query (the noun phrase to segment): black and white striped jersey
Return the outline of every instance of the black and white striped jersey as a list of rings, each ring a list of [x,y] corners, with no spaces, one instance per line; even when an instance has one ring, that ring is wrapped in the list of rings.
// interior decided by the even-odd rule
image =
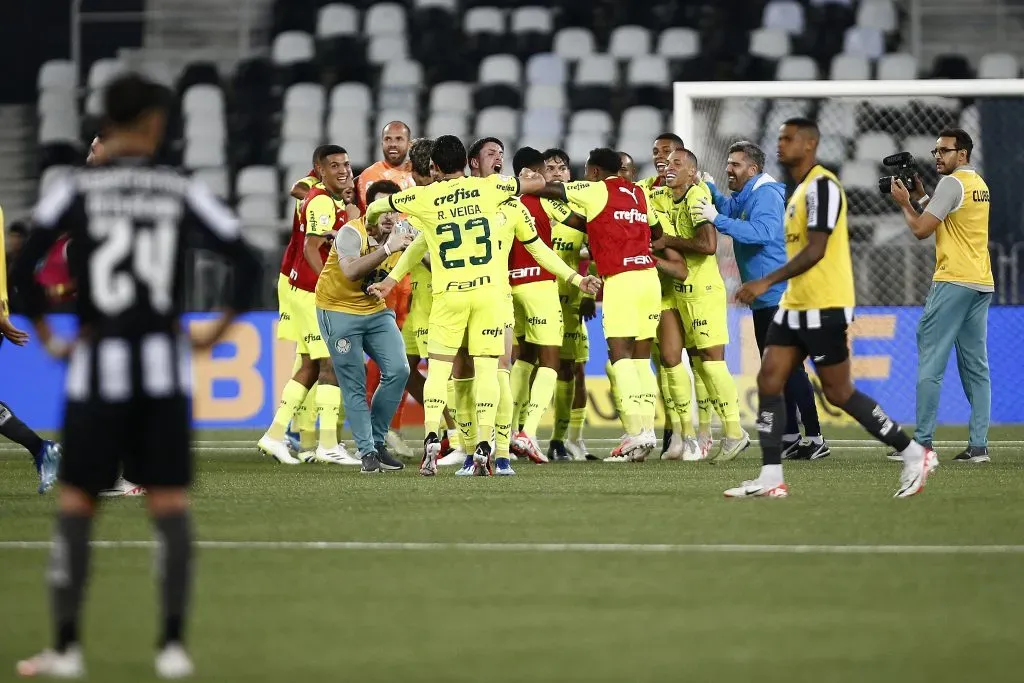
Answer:
[[[183,300],[186,245],[201,240],[205,246],[222,255],[236,271],[229,305],[236,310],[246,310],[259,288],[260,264],[242,238],[239,220],[204,186],[172,168],[158,166],[144,158],[119,158],[106,165],[72,170],[41,197],[32,217],[34,224],[14,275],[24,313],[32,318],[44,314],[46,297],[32,275],[35,266],[61,234],[70,234],[69,268],[79,290],[75,305],[80,334],[69,366],[67,387],[70,400],[100,399],[118,403],[135,397],[187,393],[188,383],[186,339],[179,339],[179,320]]]

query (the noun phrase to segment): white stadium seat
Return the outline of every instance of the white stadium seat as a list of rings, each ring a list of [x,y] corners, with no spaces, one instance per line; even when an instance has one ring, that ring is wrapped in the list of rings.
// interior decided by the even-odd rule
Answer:
[[[278,175],[276,167],[270,166],[256,165],[243,168],[239,171],[235,180],[237,197],[244,197],[254,195],[274,195],[278,190]]]
[[[76,96],[74,90],[54,89],[41,90],[37,101],[37,116],[42,117],[48,112],[62,111],[71,112],[77,112],[78,105]]]
[[[585,134],[592,134],[607,138],[614,128],[614,123],[610,114],[605,111],[591,109],[574,112],[570,117],[569,124],[570,135]]]
[[[862,0],[857,10],[856,19],[856,26],[876,29],[889,34],[898,28],[898,19],[896,9],[891,0]]]
[[[844,38],[843,53],[858,55],[872,59],[878,59],[885,51],[884,35],[878,29],[866,27],[854,27],[847,29]]]
[[[317,145],[323,136],[323,117],[322,113],[312,110],[294,109],[285,111],[282,120],[280,133],[282,138],[287,139],[301,138],[315,141]]]
[[[281,211],[280,202],[275,194],[265,194],[263,195],[251,195],[240,198],[237,207],[239,218],[245,223],[277,221],[281,219]]]
[[[650,31],[642,26],[627,25],[617,27],[611,31],[608,49],[608,53],[618,58],[627,58],[649,54],[651,50],[651,38]]]
[[[846,144],[844,138],[833,136],[822,136],[819,141],[817,156],[823,163],[830,165],[836,165],[840,164],[846,160]]]
[[[73,63],[67,60],[49,60],[42,65],[37,77],[37,90],[75,90],[77,86],[77,77]]]
[[[778,29],[766,28],[760,28],[752,31],[750,36],[749,53],[753,56],[765,59],[778,59],[790,53],[790,40],[788,34]]]
[[[282,141],[278,151],[277,164],[279,167],[296,165],[300,165],[304,163],[309,164],[312,150],[307,140],[295,139],[290,140],[286,139]]]
[[[561,112],[567,110],[567,98],[564,87],[559,85],[532,84],[527,86],[524,103],[524,108],[531,109],[546,109],[555,110]]]
[[[539,135],[524,135],[520,137],[518,145],[520,148],[529,146],[542,152],[547,149],[557,147],[561,144],[561,138]]]
[[[77,142],[80,134],[79,127],[79,119],[76,111],[59,111],[45,112],[40,122],[38,133],[38,142],[42,144],[57,142]]]
[[[183,130],[183,138],[188,141],[204,141],[211,144],[223,145],[228,137],[224,119],[215,117],[190,117],[184,121]]]
[[[778,132],[784,122],[790,118],[807,116],[810,112],[810,101],[802,99],[773,99],[764,123],[765,133],[769,138],[774,146]]]
[[[654,107],[646,106],[632,106],[623,111],[619,126],[620,134],[624,131],[631,136],[637,136],[647,138],[644,148],[649,147],[653,136],[660,134],[664,127],[664,117],[661,111]]]
[[[722,113],[718,121],[717,136],[728,139],[748,139],[754,137],[760,129],[760,114],[764,104],[764,100],[752,99],[745,102],[730,97],[724,105]]]
[[[393,59],[386,62],[381,74],[380,87],[392,87],[419,88],[423,82],[423,68],[417,61],[405,59],[397,60]]]
[[[496,54],[485,57],[480,64],[478,78],[479,84],[505,84],[519,87],[522,77],[522,65],[514,55],[506,54]]]
[[[280,183],[278,193],[280,196],[287,197],[290,193],[291,188],[296,181],[306,176],[310,169],[311,158],[304,164],[298,164],[286,167],[280,175]],[[295,204],[289,201],[286,207],[290,207],[289,211],[294,209]],[[286,217],[290,218],[291,214],[286,210]]]
[[[446,134],[454,135],[462,139],[468,138],[470,132],[467,114],[469,108],[462,112],[450,111],[433,111],[427,119],[425,137],[434,138]]]
[[[324,111],[326,103],[325,91],[323,87],[317,84],[309,83],[298,83],[289,87],[284,94],[283,107],[286,112],[297,109],[314,112],[321,116]]]
[[[351,112],[344,110],[333,110],[329,117],[327,124],[326,137],[332,142],[347,148],[351,145],[377,137],[370,127],[369,114],[365,112],[360,116],[353,116]]]
[[[850,161],[845,163],[840,170],[839,177],[842,184],[849,189],[877,189],[877,185],[880,174],[878,167],[878,160],[872,161]]]
[[[804,32],[805,22],[803,7],[794,0],[774,0],[766,4],[762,18],[762,27],[782,30],[791,35],[799,35]]]
[[[868,132],[863,134],[856,140],[854,158],[855,160],[879,163],[881,159],[899,151],[892,137],[886,133],[876,132]]]
[[[303,31],[286,31],[277,35],[272,43],[271,58],[274,64],[281,65],[288,65],[311,60],[314,55],[314,45],[312,37]]]
[[[917,79],[919,70],[917,60],[912,54],[898,53],[891,53],[880,56],[876,68],[876,78],[880,80],[910,80]]]
[[[408,57],[408,41],[404,35],[396,34],[381,34],[371,37],[367,51],[367,60],[374,65],[382,65],[394,59],[404,59]]]
[[[330,107],[332,111],[338,110],[359,111],[367,113],[373,108],[370,88],[367,84],[352,82],[338,84],[332,89],[330,97]]]
[[[503,11],[496,7],[473,7],[466,12],[463,21],[463,31],[467,34],[489,33],[496,34],[505,34],[505,17]]]
[[[357,141],[354,141],[344,146],[348,152],[352,166],[357,169],[367,167],[375,162],[374,154],[380,151],[376,144],[372,144],[370,138],[363,138]]]
[[[84,108],[84,112],[89,115],[98,117],[102,115],[103,111],[103,90],[99,89],[90,91],[86,98]]]
[[[454,0],[415,0],[414,5],[414,9],[424,9],[433,8],[442,9],[454,13],[457,9],[458,3]]]
[[[227,200],[230,195],[230,188],[228,178],[228,173],[226,167],[216,167],[199,169],[194,172],[192,177],[207,186],[215,196],[223,200]]]
[[[430,93],[429,108],[432,113],[443,112],[459,112],[464,113],[472,110],[472,94],[470,85],[462,82],[448,81],[434,85]]]
[[[561,138],[564,133],[564,118],[561,112],[553,109],[526,109],[523,113],[521,127],[522,135],[528,137],[546,137]]]
[[[666,57],[659,55],[645,55],[632,58],[628,65],[626,79],[628,84],[636,86],[647,85],[664,86],[671,81]]]
[[[316,33],[318,37],[327,38],[341,36],[357,36],[359,32],[359,13],[357,9],[349,5],[336,3],[323,6],[318,13]]]
[[[831,63],[829,78],[832,80],[871,80],[871,68],[870,61],[862,55],[840,54],[834,57]]]
[[[526,71],[526,79],[529,83],[544,84],[564,84],[567,79],[567,69],[565,60],[559,55],[551,53],[542,53],[531,56],[527,62]]]
[[[478,138],[489,136],[493,136],[503,140],[507,145],[511,139],[518,138],[518,112],[512,108],[496,106],[486,108],[479,112],[475,124],[474,135]]]
[[[817,119],[822,136],[841,136],[846,139],[852,138],[856,131],[856,111],[858,103],[852,100],[839,98],[826,100],[822,103]]]
[[[590,133],[583,134],[571,135],[566,139],[564,148],[570,158],[580,165],[584,163],[588,157],[591,150],[597,147],[608,145],[608,141],[606,138]]]
[[[551,11],[548,7],[530,6],[513,10],[511,17],[511,32],[516,33],[529,32],[533,31],[548,34],[552,33],[554,25]]]
[[[657,53],[666,57],[678,59],[684,59],[691,58],[699,54],[700,48],[700,42],[699,33],[694,29],[682,27],[673,27],[665,30],[660,34],[657,43]]]
[[[400,4],[392,2],[372,3],[365,15],[365,22],[363,33],[371,36],[389,34],[405,35],[406,29],[406,17],[405,8]]]
[[[394,121],[399,121],[405,123],[410,129],[414,130],[418,129],[419,118],[417,112],[407,109],[395,108],[397,109],[383,109],[378,111],[375,120],[374,134],[370,137],[376,141],[380,139],[380,133],[387,124]]]
[[[609,54],[594,55],[578,64],[575,76],[574,84],[583,86],[588,85],[614,85],[618,78],[618,66],[615,59]]]
[[[90,67],[87,84],[90,90],[95,90],[104,88],[114,77],[124,72],[126,68],[124,64],[118,60],[109,58],[102,58],[95,61]]]
[[[184,118],[198,117],[205,118],[212,117],[223,118],[225,111],[225,104],[223,92],[217,86],[206,84],[199,84],[191,87],[182,95],[181,107]]]
[[[806,56],[801,56],[787,55],[781,59],[778,63],[776,71],[776,80],[784,81],[803,80],[817,80],[818,76],[818,70],[816,62],[810,57]]]
[[[928,160],[929,164],[933,163],[933,158],[930,151],[935,147],[935,137],[928,135],[914,135],[905,137],[901,142],[899,146],[901,151],[907,151],[913,154],[915,158],[919,159]]]
[[[221,167],[225,165],[226,161],[223,145],[215,145],[201,139],[199,140],[190,140],[186,142],[183,158],[183,165],[189,169],[195,169],[215,167]],[[307,148],[306,155],[308,163],[309,150]]]
[[[576,61],[595,53],[595,42],[594,37],[590,30],[580,27],[568,27],[562,29],[555,34],[553,41],[553,52],[567,60]]]
[[[1015,79],[1020,77],[1020,65],[1017,59],[1013,54],[1007,53],[991,53],[983,56],[979,62],[978,75],[979,78],[992,78]]]
[[[55,182],[74,168],[72,166],[58,165],[47,167],[43,172],[40,179],[39,188],[40,194],[52,187]]]

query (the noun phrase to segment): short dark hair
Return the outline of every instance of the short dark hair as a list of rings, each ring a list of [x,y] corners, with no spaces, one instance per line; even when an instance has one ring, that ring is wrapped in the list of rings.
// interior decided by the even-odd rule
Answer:
[[[325,161],[330,156],[338,154],[347,154],[347,150],[339,145],[328,144],[317,147],[314,158],[314,164],[319,164]]]
[[[782,125],[785,126],[793,126],[802,131],[809,131],[815,139],[820,138],[820,130],[816,121],[806,117],[793,117],[784,121]]]
[[[954,138],[956,142],[956,149],[966,151],[966,158],[969,163],[972,153],[974,144],[970,135],[963,128],[945,128],[939,132],[938,137],[947,137]]]
[[[430,138],[416,138],[411,142],[408,154],[413,172],[420,176],[424,177],[430,175],[430,158],[432,149],[434,144],[434,140]]]
[[[384,131],[388,127],[394,124],[398,124],[404,127],[407,137],[411,137],[411,129],[408,124],[402,121],[398,120],[393,120],[384,125],[381,129],[381,137],[383,137]]]
[[[171,100],[170,90],[133,72],[118,77],[111,81],[106,88],[103,99],[104,111],[104,120],[115,127],[133,125],[147,112],[156,111],[165,111],[169,108]]]
[[[621,168],[621,158],[618,151],[605,147],[592,149],[587,162],[587,166],[595,167],[612,175],[617,174]]]
[[[563,162],[567,166],[571,166],[571,161],[567,152],[560,148],[549,148],[542,153],[545,162],[546,162],[552,159],[556,159]]]
[[[539,167],[543,167],[545,159],[542,153],[538,150],[532,147],[524,147],[516,151],[513,160],[513,168],[514,172],[517,177],[524,168],[530,168],[535,170]]]
[[[732,144],[729,148],[728,153],[742,153],[762,172],[765,167],[765,153],[759,146],[752,142],[747,140],[740,140]]]
[[[467,155],[465,146],[458,137],[451,135],[443,135],[436,138],[432,147],[430,159],[444,175],[464,171],[467,164]]]
[[[496,143],[504,152],[504,145],[502,141],[495,137],[485,137],[479,139],[472,143],[467,153],[467,158],[472,159],[478,157],[480,154],[484,145],[488,143]]]
[[[668,132],[663,132],[656,137],[654,141],[665,140],[669,140],[675,142],[679,147],[686,148],[683,139],[678,135],[674,133]]]
[[[377,195],[382,193],[388,195],[395,194],[401,191],[400,185],[390,180],[379,180],[370,184],[366,192],[366,197],[367,203],[372,202]]]
[[[695,154],[690,150],[685,148],[676,151],[681,153],[684,157],[696,167],[699,167],[699,163],[697,158]]]

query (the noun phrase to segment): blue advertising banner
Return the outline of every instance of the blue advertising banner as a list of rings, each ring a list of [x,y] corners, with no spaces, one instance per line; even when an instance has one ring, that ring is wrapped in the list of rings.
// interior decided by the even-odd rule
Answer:
[[[272,419],[281,390],[291,373],[294,361],[294,345],[276,338],[277,315],[269,311],[244,315],[233,328],[227,341],[217,346],[211,355],[193,358],[194,411],[198,428],[266,427]],[[922,308],[868,307],[857,310],[857,319],[851,329],[854,374],[858,387],[879,401],[894,418],[907,424],[914,421],[916,370],[916,327]],[[0,397],[28,424],[39,429],[56,429],[60,422],[64,365],[48,358],[42,348],[34,342],[20,349],[7,342],[0,349]],[[1024,423],[1024,364],[1017,352],[1024,337],[1024,307],[992,307],[989,320],[989,359],[993,382],[992,415],[993,423]],[[749,310],[731,307],[729,314],[730,338],[726,359],[739,387],[744,421],[752,421],[756,398],[755,380],[759,364]],[[588,323],[591,357],[586,367],[590,398],[589,424],[612,424],[615,418],[604,369],[607,356],[599,316]],[[942,391],[939,422],[943,424],[966,424],[970,411],[959,381],[955,358],[952,353]],[[846,422],[848,418],[820,398],[823,420]],[[72,334],[74,321],[68,316],[54,316],[51,322],[57,332]],[[203,326],[213,315],[191,314],[184,319],[190,327]],[[15,323],[27,329],[27,321],[17,318]],[[407,423],[416,419],[407,413]]]

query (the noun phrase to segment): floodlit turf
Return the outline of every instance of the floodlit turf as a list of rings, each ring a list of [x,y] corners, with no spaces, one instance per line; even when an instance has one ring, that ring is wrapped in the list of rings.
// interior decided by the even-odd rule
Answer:
[[[458,549],[409,550],[209,547],[200,551],[190,644],[202,681],[486,681],[799,681],[1019,681],[1020,635],[1024,628],[1024,554],[885,554],[722,552],[620,550],[615,552]],[[1024,544],[1024,452],[1001,449],[988,466],[942,465],[922,497],[893,501],[899,467],[879,450],[842,451],[825,461],[787,465],[791,499],[726,501],[720,491],[757,473],[756,448],[729,464],[686,463],[518,465],[515,479],[455,479],[450,468],[431,481],[408,471],[377,476],[329,465],[279,466],[244,451],[202,453],[194,507],[199,537],[206,541],[353,541],[523,543],[723,544],[948,546]],[[84,627],[90,679],[114,683],[151,680],[156,617],[151,549],[98,549]],[[15,662],[48,642],[48,614],[43,573],[46,550],[0,547],[0,682],[12,673]],[[36,496],[28,457],[5,450],[0,457],[0,541],[46,541],[52,524],[53,498]],[[111,500],[95,530],[97,539],[148,540],[150,533],[138,500]],[[998,429],[992,439],[1020,439],[1023,429]]]

